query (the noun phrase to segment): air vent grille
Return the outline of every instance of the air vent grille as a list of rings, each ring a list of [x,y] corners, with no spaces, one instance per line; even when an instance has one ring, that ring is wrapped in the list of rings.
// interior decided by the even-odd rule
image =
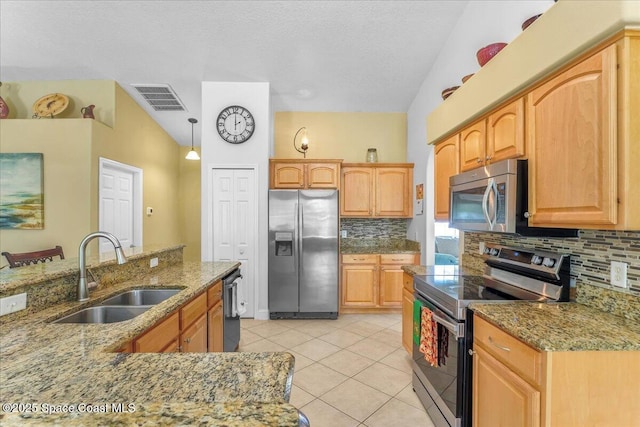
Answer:
[[[131,84],[155,111],[188,111],[184,105],[170,85],[164,84]]]

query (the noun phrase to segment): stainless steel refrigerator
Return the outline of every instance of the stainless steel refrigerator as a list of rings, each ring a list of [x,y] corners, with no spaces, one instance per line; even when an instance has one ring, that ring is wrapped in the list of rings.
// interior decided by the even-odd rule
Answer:
[[[269,310],[271,319],[286,318],[337,318],[338,312],[338,190],[269,190],[269,264],[268,268]]]

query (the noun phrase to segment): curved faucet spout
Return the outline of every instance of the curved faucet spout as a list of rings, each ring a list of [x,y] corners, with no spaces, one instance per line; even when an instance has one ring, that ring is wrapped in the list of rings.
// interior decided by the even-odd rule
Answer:
[[[85,301],[89,299],[89,295],[86,274],[86,248],[89,242],[95,238],[102,237],[108,239],[113,244],[118,264],[122,264],[128,261],[126,257],[119,241],[113,234],[106,232],[99,231],[87,235],[81,242],[79,248],[79,254],[78,254],[80,274],[78,284],[78,301]]]

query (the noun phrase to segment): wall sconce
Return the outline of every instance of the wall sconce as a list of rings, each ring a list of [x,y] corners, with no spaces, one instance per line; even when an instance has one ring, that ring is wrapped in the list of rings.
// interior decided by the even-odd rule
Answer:
[[[306,127],[301,127],[296,133],[294,137],[293,143],[294,147],[298,152],[303,153],[304,158],[306,158],[306,152],[308,149],[309,144]],[[301,142],[300,146],[300,150],[296,145],[296,139],[301,132],[302,132]]]
[[[192,132],[191,145],[191,149],[187,154],[185,158],[185,159],[190,160],[200,160],[200,157],[194,148],[194,124],[198,122],[197,119],[193,118],[189,118],[188,120],[191,124]]]

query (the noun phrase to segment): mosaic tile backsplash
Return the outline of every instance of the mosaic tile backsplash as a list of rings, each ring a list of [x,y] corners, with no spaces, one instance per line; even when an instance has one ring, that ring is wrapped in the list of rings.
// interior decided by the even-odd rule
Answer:
[[[567,253],[571,255],[571,274],[578,284],[583,283],[606,288],[616,291],[627,292],[640,296],[640,232],[620,231],[580,230],[578,238],[538,238],[492,233],[476,233],[466,232],[464,237],[465,253],[462,264],[474,269],[481,268],[483,261],[479,253],[479,243],[481,242],[526,248],[546,249],[555,252]],[[610,261],[620,261],[628,264],[627,274],[630,291],[615,288],[610,285]]]
[[[347,231],[347,238],[378,238],[401,239],[406,239],[408,219],[382,218],[343,218],[341,221],[341,231]]]

